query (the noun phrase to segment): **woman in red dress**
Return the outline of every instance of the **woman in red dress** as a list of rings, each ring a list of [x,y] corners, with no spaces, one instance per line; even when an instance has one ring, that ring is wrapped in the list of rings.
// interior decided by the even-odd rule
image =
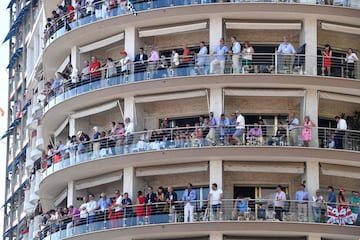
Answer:
[[[332,50],[330,45],[328,44],[325,45],[325,49],[322,53],[323,57],[323,60],[324,74],[328,76],[331,76],[331,64]]]
[[[146,212],[145,205],[146,199],[142,192],[143,191],[138,191],[137,204],[135,211],[137,219],[137,225],[140,225],[145,224],[145,220]]]

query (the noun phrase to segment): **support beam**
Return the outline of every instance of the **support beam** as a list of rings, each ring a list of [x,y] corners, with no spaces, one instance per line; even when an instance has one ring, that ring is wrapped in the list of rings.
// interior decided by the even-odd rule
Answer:
[[[210,160],[209,165],[209,180],[210,188],[213,183],[215,183],[217,184],[219,189],[222,189],[223,185],[223,164],[222,160]]]
[[[317,189],[319,189],[320,185],[320,179],[319,181],[320,173],[319,163],[318,161],[308,160],[306,163],[306,167],[305,171],[304,180],[306,181],[305,185],[309,195],[310,200],[315,194]]]
[[[69,136],[77,135],[76,134],[76,128],[75,119],[71,117],[69,117]]]
[[[211,232],[209,238],[209,240],[223,240],[223,234],[220,232]]]
[[[135,169],[132,165],[131,167],[125,167],[123,170],[123,190],[124,194],[126,192],[128,193],[130,198],[135,199],[136,199],[136,190],[135,192],[136,186],[136,182]]]
[[[129,58],[132,59],[134,59],[136,55],[137,52],[138,38],[139,40],[136,28],[133,26],[125,29],[125,34],[124,49],[127,53]],[[134,75],[130,75],[128,81],[130,82],[134,81],[133,76]],[[132,69],[131,68],[131,72],[135,71]],[[131,66],[133,67],[133,63]]]
[[[128,117],[129,117],[132,122],[136,123],[135,114],[135,101],[134,96],[124,97],[124,119]]]
[[[223,36],[223,21],[221,17],[220,16],[210,17],[209,28],[209,41],[210,53],[214,52],[216,48],[217,45],[219,45],[219,41]]]
[[[302,123],[305,116],[309,116],[311,121],[316,125],[318,125],[318,117],[319,99],[319,95],[317,90],[310,89],[312,90],[306,90],[305,93],[303,105],[303,116],[301,120],[300,118],[300,123]],[[319,145],[318,136],[318,132],[314,127],[312,130],[312,139],[310,143],[309,144],[310,147],[318,147]]]
[[[305,55],[305,71],[307,75],[317,75],[317,25],[317,21],[316,19],[308,18],[304,18],[303,23],[302,30],[300,34],[300,45],[305,44],[306,44]]]
[[[322,239],[321,234],[312,233],[307,236],[307,240],[321,240]]]
[[[223,96],[223,92],[222,88],[211,88],[209,92],[209,112],[214,112],[214,116],[217,122],[219,121],[221,113],[223,113],[224,109],[223,108],[223,100],[224,100]]]
[[[69,183],[68,181],[67,194],[67,206],[74,205],[76,201],[76,199],[75,186],[74,181],[70,181]]]
[[[73,46],[71,49],[71,64],[73,67],[74,68],[79,69],[80,67],[80,55],[79,48],[77,46]]]

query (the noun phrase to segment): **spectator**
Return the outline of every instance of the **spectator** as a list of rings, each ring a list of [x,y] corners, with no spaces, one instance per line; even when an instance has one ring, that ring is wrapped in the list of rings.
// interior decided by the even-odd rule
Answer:
[[[133,214],[132,201],[130,197],[129,199],[129,194],[126,192],[125,192],[122,200],[122,204],[124,213],[123,215],[128,221],[127,220],[127,225],[132,226],[134,225],[133,218]]]
[[[194,220],[194,211],[196,204],[197,196],[196,191],[191,187],[193,187],[191,183],[188,183],[187,188],[185,189],[181,200],[184,201],[184,222],[189,222],[187,221],[193,222]]]
[[[90,65],[88,60],[85,60],[84,62],[84,66],[80,74],[81,81],[80,83],[81,85],[89,83],[90,77]]]
[[[252,57],[254,53],[255,52],[253,47],[250,45],[249,41],[245,41],[244,43],[244,47],[242,53],[242,66],[243,66],[245,71],[249,71],[252,67]]]
[[[91,80],[91,87],[92,89],[96,89],[100,87],[100,82],[99,84],[101,77],[101,70],[100,72],[101,65],[100,63],[95,56],[92,56],[91,59],[91,63],[89,67]]]
[[[344,148],[343,143],[343,138],[347,129],[347,124],[346,120],[342,118],[339,116],[335,116],[335,120],[337,124],[337,126],[334,137],[335,147],[337,149],[342,149]]]
[[[234,208],[233,213],[235,219],[240,220],[240,217],[244,217],[247,220],[249,220],[250,216],[249,207],[248,205],[250,197],[246,197],[238,196],[234,204]]]
[[[229,128],[230,122],[228,118],[226,117],[224,113],[222,113],[220,117],[219,124],[219,137],[221,145],[226,145],[224,144],[228,141],[227,137],[229,133]]]
[[[325,45],[325,49],[322,53],[323,58],[323,62],[322,62],[324,70],[324,74],[328,76],[331,76],[331,69],[332,59],[331,61],[332,54],[332,50],[330,45],[328,44]]]
[[[210,205],[211,203],[212,215],[212,220],[215,220],[220,218],[221,207],[223,196],[223,191],[220,189],[218,189],[218,185],[215,183],[213,183],[211,187],[211,189],[208,196],[208,201]]]
[[[168,63],[165,56],[163,54],[160,58],[159,65],[158,63],[157,70],[157,78],[160,78],[167,77],[168,68],[168,66],[169,68]]]
[[[126,138],[125,139],[126,146],[127,145],[132,145],[133,143],[134,124],[129,117],[126,117],[125,120],[125,127],[124,131],[125,130],[124,134]]]
[[[80,234],[85,232],[86,230],[86,225],[88,222],[88,210],[87,212],[88,204],[88,197],[84,196],[83,198],[83,202],[80,206],[79,210],[80,212],[80,217],[79,224],[77,224],[81,227],[78,227],[79,233]]]
[[[189,70],[189,66],[191,62],[191,53],[189,48],[186,43],[185,45],[184,43],[183,48],[183,52],[181,58],[181,62],[180,67],[184,69],[182,71],[183,73],[181,75],[189,76],[190,74]]]
[[[286,195],[285,194],[282,190],[282,189],[281,185],[278,185],[276,189],[276,192],[274,200],[275,215],[275,219],[276,219],[280,221],[284,220],[283,219],[282,217],[283,213],[283,209],[285,204],[286,199]]]
[[[305,190],[305,186],[304,184],[300,184],[300,187],[298,191],[296,191],[295,195],[295,199],[297,207],[298,212],[297,213],[298,221],[302,222],[306,222],[308,217],[308,204],[309,198],[308,194]]]
[[[331,186],[328,186],[328,191],[329,193],[327,202],[328,204],[328,206],[335,208],[336,206],[336,196],[334,190],[335,189]]]
[[[316,193],[312,198],[312,210],[314,221],[314,222],[319,223],[320,223],[321,215],[321,211],[323,207],[323,205],[325,201],[322,195],[321,194],[320,189],[318,189],[317,188]]]
[[[100,146],[99,157],[104,158],[102,157],[106,157],[109,153],[108,148],[109,138],[106,137],[106,132],[104,131],[102,131],[100,135]]]
[[[100,137],[101,133],[99,131],[97,126],[94,126],[93,129],[94,134],[93,135],[93,151],[92,158],[95,159],[99,158],[100,154],[99,156],[100,148]]]
[[[94,223],[96,219],[95,216],[96,216],[97,202],[95,200],[95,196],[93,194],[89,194],[89,201],[88,201],[86,209],[88,214],[88,217],[89,231],[94,231],[95,229]]]
[[[156,51],[155,51],[153,47],[149,47],[150,56],[149,57],[148,65],[148,69],[150,73],[150,78],[153,78],[154,71],[156,70],[159,59],[159,53]]]
[[[305,147],[309,147],[309,143],[311,142],[312,138],[312,127],[315,127],[315,124],[311,121],[309,116],[305,116],[304,120],[303,125],[301,136],[301,138]]]
[[[148,63],[148,58],[147,54],[144,53],[144,48],[140,47],[142,48],[139,48],[139,52],[135,57],[135,61],[134,59],[135,64],[134,69],[135,77],[135,81],[143,80],[144,78],[144,74],[142,74],[146,71]]]
[[[206,46],[204,41],[200,41],[200,49],[196,56],[197,56],[196,66],[195,71],[196,73],[202,75],[206,74],[206,70],[205,70],[207,63],[207,58],[208,50]]]
[[[266,144],[267,140],[267,127],[263,119],[261,117],[258,121],[258,124],[261,129],[262,132],[263,142],[265,142]]]
[[[298,134],[297,128],[299,124],[299,120],[295,117],[295,113],[293,112],[291,112],[287,120],[289,135],[289,140],[290,146],[297,146]]]
[[[146,205],[145,207],[146,199],[143,194],[142,191],[138,191],[137,204],[136,209],[137,225],[141,225],[145,224],[145,216],[147,216]]]
[[[237,118],[236,120],[236,124],[235,128],[236,128],[235,132],[232,137],[236,142],[238,145],[242,145],[243,143],[243,136],[245,132],[245,119],[242,114],[238,111],[236,111]]]
[[[100,198],[97,203],[96,210],[97,210],[96,213],[95,220],[96,222],[100,222],[96,228],[97,229],[107,228],[107,218],[109,209],[111,204],[111,200],[105,195],[107,194],[103,192],[100,194]]]
[[[249,130],[247,134],[247,139],[250,140],[253,138],[255,138],[256,139],[255,144],[259,144],[260,143],[261,145],[262,141],[261,139],[262,135],[262,129],[260,128],[259,127],[258,123],[254,123],[254,127]],[[252,141],[249,142],[252,143]]]
[[[360,199],[359,192],[357,191],[352,191],[352,195],[349,200],[349,204],[352,212],[352,217],[354,221],[356,221],[358,217],[359,207],[360,203]],[[357,224],[360,224],[358,221]]]
[[[147,203],[146,207],[148,219],[149,222],[147,223],[152,223],[151,215],[154,213],[155,207],[154,202],[155,204],[158,200],[157,196],[153,191],[153,187],[149,186],[148,188],[148,192],[146,196],[146,203]]]
[[[220,68],[220,74],[224,74],[225,66],[226,55],[229,51],[227,47],[224,44],[224,38],[221,38],[220,41],[220,45],[216,47],[216,49],[214,53],[212,54],[216,54],[215,57],[215,59],[211,61],[210,66],[210,73],[212,74],[216,73],[215,68],[215,67],[219,66]]]
[[[125,132],[124,123],[120,122],[118,122],[118,124],[115,130],[114,135],[117,141],[116,142],[116,146],[115,150],[116,154],[124,154],[125,135]]]
[[[173,187],[169,186],[168,189],[166,196],[166,202],[169,206],[170,222],[176,222],[176,203],[178,200],[176,192],[175,193]]]
[[[345,207],[343,208],[347,207],[348,203],[347,203],[344,195],[345,191],[342,187],[339,191],[338,198],[338,202],[340,207]]]
[[[216,120],[214,117],[214,113],[212,112],[210,112],[209,115],[209,122],[208,124],[209,128],[209,132],[206,136],[208,143],[214,146],[216,145],[216,139],[215,137],[216,133],[216,129],[217,125]]]
[[[240,73],[240,62],[241,46],[239,42],[237,40],[236,36],[232,36],[231,39],[232,44],[231,51],[228,53],[232,54],[232,63],[233,73],[236,74]]]
[[[61,73],[59,72],[58,71],[55,75],[55,78],[53,82],[52,81],[51,89],[55,94],[57,96],[63,93],[64,92],[64,88],[63,85],[65,80],[64,79]]]
[[[115,193],[115,202],[112,207],[114,212],[114,217],[116,220],[112,223],[113,227],[120,227],[122,226],[122,222],[121,220],[123,213],[123,205],[122,203],[123,197],[120,192],[120,190],[116,190]]]
[[[130,72],[130,59],[126,51],[122,51],[121,54],[121,58],[119,62],[119,64],[121,67],[121,71],[120,75],[122,76],[121,79],[121,83],[127,83],[128,81],[128,76]]]
[[[66,226],[66,236],[69,237],[71,236],[72,228],[78,225],[79,225],[80,217],[80,213],[79,209],[78,209],[72,205],[71,204],[68,208],[68,215],[72,221],[69,222]]]
[[[117,72],[115,64],[113,61],[113,59],[109,57],[110,58],[107,58],[105,67],[106,69],[106,77],[107,79],[115,77],[117,74]],[[109,82],[110,87],[112,85],[118,84],[117,79],[110,79]]]
[[[348,49],[345,60],[347,64],[347,70],[349,79],[350,78],[355,78],[354,69],[355,71],[355,61],[357,61],[359,60],[356,54],[357,53],[354,53],[352,48],[348,48]]]
[[[157,209],[155,210],[159,211],[156,213],[161,213],[168,212],[168,209],[166,204],[166,194],[167,194],[165,190],[161,185],[158,189],[157,194],[157,202],[160,204],[157,204]]]
[[[177,76],[177,68],[179,67],[180,63],[179,55],[176,50],[177,49],[173,49],[172,51],[171,60],[171,70],[173,73],[169,75],[173,76]]]
[[[291,66],[292,66],[293,56],[296,52],[292,44],[288,42],[288,38],[289,37],[285,36],[283,38],[283,43],[280,44],[278,48],[278,54],[280,54],[281,58],[281,70],[285,71],[292,71]]]

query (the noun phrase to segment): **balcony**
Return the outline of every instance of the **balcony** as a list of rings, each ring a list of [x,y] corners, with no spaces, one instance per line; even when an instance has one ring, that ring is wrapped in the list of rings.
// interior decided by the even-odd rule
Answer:
[[[119,156],[139,154],[149,152],[160,152],[180,150],[202,149],[210,151],[210,149],[225,149],[247,148],[250,152],[254,152],[248,156],[256,157],[256,153],[261,154],[273,148],[277,149],[298,148],[309,149],[305,147],[299,130],[298,135],[298,143],[294,146],[290,146],[289,130],[282,127],[283,135],[278,135],[280,128],[277,126],[263,126],[267,128],[267,135],[258,137],[244,135],[241,144],[237,143],[230,132],[235,131],[234,127],[229,126],[227,127],[217,127],[215,131],[215,139],[210,139],[210,137],[205,135],[205,130],[199,127],[176,128],[160,129],[149,131],[136,132],[128,136],[104,136],[99,139],[88,142],[79,142],[75,141],[70,149],[63,149],[60,153],[50,157],[43,166],[43,179],[48,176],[63,169],[83,163]],[[360,131],[350,130],[345,131],[343,137],[337,136],[337,129],[315,127],[311,130],[314,137],[311,141],[313,146],[310,149],[327,149],[331,151],[335,150],[335,141],[338,147],[344,150],[356,152],[360,151]],[[277,154],[270,155],[277,158]],[[251,125],[245,128],[250,129]],[[342,161],[343,165],[346,162]]]
[[[48,30],[46,44],[48,44],[66,33],[67,31],[75,29],[82,26],[113,17],[132,14],[136,15],[144,11],[157,9],[170,8],[185,6],[189,6],[217,4],[224,4],[224,0],[155,0],[151,1],[145,1],[138,3],[133,3],[131,7],[124,5],[115,6],[108,9],[106,5],[100,2],[94,8],[94,14],[87,14],[85,6],[79,10],[62,17]],[[240,4],[251,3],[255,4],[264,3],[268,4],[271,3],[281,4],[310,5],[322,5],[329,6],[326,1],[314,1],[316,0],[293,2],[294,1],[266,0],[255,0],[245,1],[239,0],[229,4]],[[330,5],[352,8],[356,9],[360,8],[360,2],[357,0],[350,0],[346,1],[336,0]],[[50,12],[50,4],[46,2],[46,8],[47,12]],[[55,1],[52,7],[55,8],[56,4]]]
[[[181,196],[175,195],[165,203],[154,204],[150,202],[145,204],[134,205],[130,204],[113,213],[112,207],[98,211],[90,215],[73,215],[74,226],[50,234],[50,226],[43,228],[42,233],[46,240],[77,237],[76,239],[100,238],[97,234],[115,234],[122,235],[121,232],[127,233],[132,232],[131,236],[147,237],[151,230],[151,237],[172,239],[168,236],[175,237],[181,233],[183,237],[190,233],[196,235],[202,232],[208,234],[215,230],[223,234],[229,234],[246,235],[252,231],[251,235],[260,236],[265,233],[259,230],[266,229],[267,236],[274,236],[288,234],[306,237],[309,232],[323,234],[327,236],[338,237],[342,239],[355,239],[360,232],[359,228],[350,226],[354,223],[350,212],[343,218],[339,216],[339,212],[345,210],[352,211],[346,206],[339,206],[324,202],[318,204],[308,201],[277,201],[273,198],[265,199],[253,199],[246,197],[234,199],[222,199],[218,209],[209,205],[208,201],[180,201]],[[191,203],[194,207],[193,214],[184,216],[184,205]],[[152,228],[162,228],[162,231],[157,231]],[[308,229],[303,231],[302,228]]]

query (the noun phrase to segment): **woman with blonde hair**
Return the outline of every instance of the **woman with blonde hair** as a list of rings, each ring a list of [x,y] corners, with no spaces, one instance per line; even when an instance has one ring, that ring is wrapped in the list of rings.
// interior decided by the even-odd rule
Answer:
[[[309,116],[305,116],[304,120],[303,125],[302,131],[301,138],[303,142],[305,147],[308,147],[310,142],[312,138],[312,127],[315,127],[315,124],[311,121]]]

